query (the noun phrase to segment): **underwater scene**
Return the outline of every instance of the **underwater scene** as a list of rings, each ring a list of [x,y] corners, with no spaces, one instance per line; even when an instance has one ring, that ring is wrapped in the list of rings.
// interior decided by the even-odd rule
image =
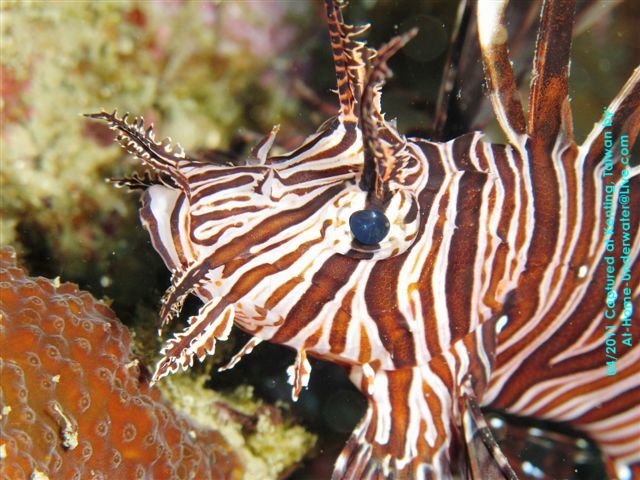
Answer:
[[[0,476],[1,480],[91,479],[394,480],[461,479],[640,480],[640,141],[640,3],[629,0],[459,0],[244,0],[0,1]]]

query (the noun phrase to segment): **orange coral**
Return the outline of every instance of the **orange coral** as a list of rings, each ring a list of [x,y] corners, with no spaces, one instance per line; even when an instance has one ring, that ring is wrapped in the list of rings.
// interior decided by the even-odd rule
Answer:
[[[2,478],[16,480],[32,478],[97,479],[119,478],[190,479],[240,478],[242,473],[236,454],[218,432],[200,428],[173,411],[158,389],[151,386],[132,356],[130,335],[111,310],[72,284],[58,284],[43,278],[30,278],[16,265],[13,249],[0,249],[0,339],[2,346],[0,365],[0,458],[2,462]]]

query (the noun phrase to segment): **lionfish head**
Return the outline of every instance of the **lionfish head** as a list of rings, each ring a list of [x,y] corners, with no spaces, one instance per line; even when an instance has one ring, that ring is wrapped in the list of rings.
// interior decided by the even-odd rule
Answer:
[[[163,298],[161,316],[163,325],[179,312],[187,295],[195,293],[206,303],[197,315],[189,319],[190,328],[169,342],[163,352],[170,360],[158,367],[154,379],[191,364],[194,356],[201,358],[213,351],[216,339],[226,339],[233,321],[253,333],[283,324],[283,314],[277,309],[278,299],[303,282],[313,283],[314,266],[340,255],[346,261],[381,261],[405,253],[417,238],[420,221],[418,193],[425,186],[426,167],[412,145],[396,130],[394,122],[386,121],[380,109],[380,88],[390,75],[387,60],[416,34],[416,30],[395,38],[377,52],[354,38],[368,28],[345,25],[334,2],[326,2],[338,82],[340,115],[324,124],[297,149],[281,155],[270,154],[279,127],[275,128],[254,147],[246,161],[230,164],[190,157],[168,140],[156,141],[152,126],[146,126],[143,119],[102,112],[87,116],[107,121],[122,146],[146,166],[151,174],[116,180],[117,185],[144,189],[140,214],[154,246],[172,273],[172,283]],[[270,281],[258,282],[268,276]]]

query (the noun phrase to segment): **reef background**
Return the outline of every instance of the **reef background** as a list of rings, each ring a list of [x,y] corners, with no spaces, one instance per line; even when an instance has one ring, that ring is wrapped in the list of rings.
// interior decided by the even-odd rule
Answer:
[[[72,281],[109,302],[121,320],[135,331],[135,353],[151,366],[161,344],[156,334],[158,305],[170,278],[137,219],[138,195],[113,188],[104,179],[129,174],[139,167],[114,144],[111,131],[84,119],[80,114],[105,109],[144,115],[160,134],[169,135],[189,152],[201,154],[216,148],[244,156],[255,140],[280,123],[279,149],[293,148],[336,111],[335,79],[321,1],[187,2],[172,0],[159,2],[2,2],[0,13],[1,122],[0,183],[0,243],[14,246],[32,274]],[[335,458],[362,413],[365,403],[338,367],[315,361],[310,387],[293,406],[284,370],[294,360],[291,351],[264,344],[229,373],[209,375],[212,365],[221,363],[245,338],[238,332],[209,363],[195,369],[193,375],[206,376],[205,388],[223,392],[246,393],[249,384],[256,397],[281,407],[287,417],[319,436],[313,452],[311,437],[301,432],[281,476],[292,473],[297,460],[307,453],[308,463],[292,475],[297,479],[327,478]],[[415,135],[430,130],[456,6],[447,1],[352,0],[344,16],[352,24],[372,23],[367,38],[371,46],[379,46],[395,34],[419,25],[421,34],[391,62],[395,77],[384,90],[383,106],[388,118],[397,117],[401,131]],[[598,21],[575,38],[571,68],[571,94],[578,138],[585,135],[640,59],[637,37],[640,5],[629,0],[610,11],[594,12]],[[471,95],[482,95],[482,85],[477,85]],[[486,131],[495,135],[496,129],[489,124]],[[271,443],[281,441],[274,431]],[[189,316],[188,304],[181,318]]]

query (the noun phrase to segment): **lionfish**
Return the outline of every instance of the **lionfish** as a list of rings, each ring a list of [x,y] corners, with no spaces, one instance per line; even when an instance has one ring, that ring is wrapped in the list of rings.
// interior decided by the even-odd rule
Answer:
[[[155,174],[122,179],[117,183],[144,190],[140,215],[154,246],[173,275],[160,312],[163,326],[179,313],[186,297],[195,293],[204,304],[185,328],[166,343],[152,379],[156,381],[213,353],[217,341],[227,339],[234,324],[252,336],[225,368],[229,368],[263,341],[286,345],[298,353],[288,372],[294,400],[310,380],[309,355],[346,366],[352,381],[367,399],[369,407],[336,462],[333,479],[518,478],[493,437],[479,407],[490,406],[518,415],[565,422],[593,439],[603,451],[609,475],[627,479],[640,474],[639,329],[631,315],[640,305],[640,170],[628,157],[640,126],[640,68],[636,69],[581,146],[574,140],[568,94],[569,58],[575,5],[572,0],[546,0],[542,7],[533,67],[528,119],[517,91],[504,24],[506,1],[482,0],[476,5],[478,35],[488,95],[509,145],[486,144],[478,131],[443,142],[406,137],[381,113],[381,88],[390,75],[387,60],[415,35],[415,30],[394,38],[376,51],[356,38],[368,28],[344,24],[339,0],[325,0],[340,112],[289,154],[270,155],[277,127],[255,146],[246,161],[233,164],[193,158],[166,142],[158,142],[140,117],[131,122],[105,111],[88,116],[108,122],[122,146]]]

